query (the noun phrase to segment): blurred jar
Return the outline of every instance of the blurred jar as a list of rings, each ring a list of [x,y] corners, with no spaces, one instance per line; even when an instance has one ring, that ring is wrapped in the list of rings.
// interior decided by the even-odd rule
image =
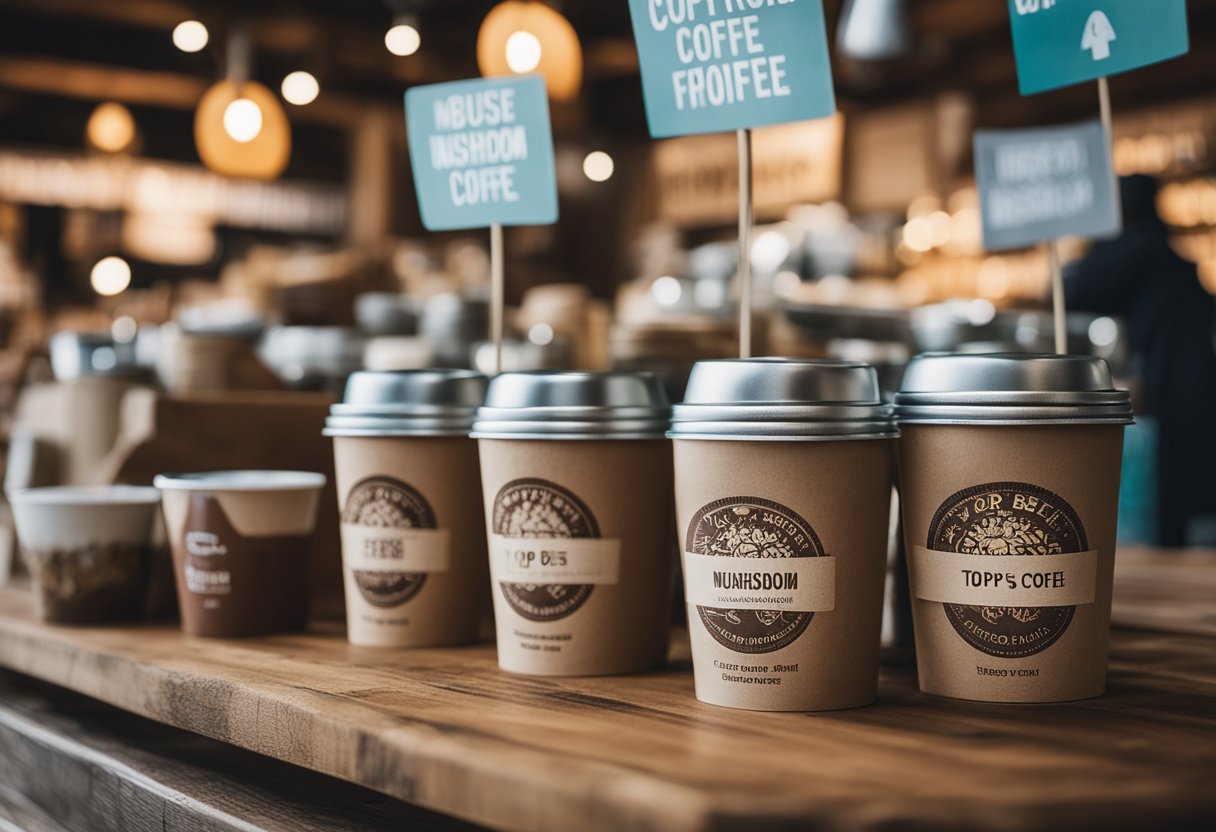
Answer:
[[[738,351],[734,322],[692,319],[688,320],[615,325],[610,331],[609,343],[613,370],[635,372],[653,372],[660,378],[671,402],[681,402],[693,364],[700,360],[737,357]]]
[[[259,359],[254,344],[244,336],[212,334],[198,334],[184,331],[174,323],[160,326],[156,339],[157,347],[157,374],[163,386],[173,394],[184,394],[230,390],[274,390],[283,388],[283,383],[274,372]]]
[[[358,295],[354,300],[355,318],[360,330],[367,336],[412,336],[417,333],[423,308],[422,300],[409,295],[386,292],[371,292]]]
[[[610,311],[606,303],[594,300],[585,286],[571,283],[556,283],[533,287],[524,294],[522,303],[515,316],[516,326],[534,342],[530,334],[536,326],[547,326],[551,328],[554,340],[565,341],[571,348],[571,366],[583,369],[605,369],[608,362],[607,354],[608,328],[610,324]]]
[[[335,327],[281,326],[270,329],[262,341],[259,352],[260,356],[282,380],[295,389],[310,390],[323,390],[340,393],[349,374],[361,368],[363,357],[364,341],[360,333],[353,328]]]
[[[454,369],[471,367],[473,345],[489,338],[489,300],[467,297],[454,293],[445,293],[429,298],[425,303],[420,324],[420,333],[428,338],[432,344],[434,365]]]
[[[531,341],[508,340],[503,342],[500,372],[522,372],[540,370],[562,371],[572,368],[572,348],[566,340],[549,337],[542,344]],[[495,375],[495,345],[491,342],[482,342],[474,348],[473,361],[474,369],[486,375]],[[533,329],[548,326],[538,323]]]
[[[433,346],[430,339],[422,336],[401,336],[383,336],[370,338],[365,345],[363,365],[365,369],[372,371],[397,371],[421,369],[433,366],[434,360]]]

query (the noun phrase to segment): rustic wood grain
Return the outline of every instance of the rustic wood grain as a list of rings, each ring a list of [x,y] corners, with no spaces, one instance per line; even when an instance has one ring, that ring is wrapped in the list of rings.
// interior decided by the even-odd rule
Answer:
[[[152,722],[79,695],[6,671],[0,671],[0,831],[12,832],[3,825],[6,813],[13,828],[30,832],[310,832],[401,832],[476,832],[481,828],[434,814],[367,789],[282,763],[212,740]]]
[[[1120,546],[1115,563],[1115,590],[1112,617],[1116,623],[1124,626],[1168,632],[1189,633],[1216,637],[1216,550],[1170,550]]]
[[[907,670],[885,674],[878,705],[854,711],[813,715],[758,714],[721,709],[695,702],[685,646],[677,646],[669,671],[625,678],[557,680],[510,676],[497,670],[492,646],[403,652],[349,647],[337,626],[325,625],[308,634],[232,642],[189,639],[170,627],[68,629],[35,623],[26,594],[0,590],[0,664],[154,719],[356,783],[441,812],[503,830],[620,832],[624,830],[951,830],[1185,828],[1216,819],[1216,649],[1216,640],[1197,636],[1120,632],[1114,640],[1109,694],[1095,701],[1049,706],[990,706],[921,696]]]
[[[40,809],[31,803],[27,797],[15,788],[0,780],[0,832],[72,832],[48,816]]]

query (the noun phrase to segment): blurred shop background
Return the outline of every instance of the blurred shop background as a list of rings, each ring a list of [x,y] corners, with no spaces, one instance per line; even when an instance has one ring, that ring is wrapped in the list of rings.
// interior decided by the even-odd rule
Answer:
[[[59,482],[144,481],[158,470],[297,466],[327,452],[319,427],[328,402],[352,370],[488,365],[488,238],[481,234],[426,234],[420,224],[406,150],[402,93],[413,85],[491,74],[540,71],[550,87],[561,211],[557,226],[507,229],[508,369],[614,367],[657,371],[677,401],[693,360],[733,354],[738,173],[733,135],[653,141],[648,136],[627,3],[589,0],[550,3],[482,0],[0,0],[0,406],[8,488]],[[876,364],[889,391],[911,355],[930,350],[1050,352],[1052,341],[1046,250],[989,255],[983,250],[971,152],[975,129],[1042,125],[1096,118],[1099,100],[1092,84],[1026,98],[1018,93],[1005,0],[826,0],[840,113],[834,118],[757,130],[755,140],[758,354],[847,357]],[[1115,167],[1132,181],[1150,236],[1071,270],[1076,307],[1068,321],[1070,351],[1104,356],[1137,395],[1140,423],[1129,431],[1120,526],[1124,540],[1169,545],[1216,545],[1216,445],[1199,439],[1212,425],[1216,267],[1216,0],[1190,0],[1191,54],[1112,80]],[[227,107],[229,85],[249,80],[248,107]],[[1165,479],[1190,495],[1183,506],[1161,489]],[[1087,243],[1069,241],[1068,260],[1086,256]]]

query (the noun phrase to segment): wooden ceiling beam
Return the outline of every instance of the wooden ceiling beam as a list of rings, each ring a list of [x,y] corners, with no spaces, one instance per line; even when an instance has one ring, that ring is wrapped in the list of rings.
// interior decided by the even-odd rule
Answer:
[[[185,74],[118,68],[102,65],[54,59],[0,56],[0,87],[21,92],[51,95],[93,101],[111,100],[131,104],[193,110],[212,82]],[[346,127],[352,125],[369,106],[383,106],[383,102],[362,100],[325,91],[318,99],[308,106],[291,109],[291,119],[299,121]]]
[[[994,0],[939,0],[932,3],[910,3],[910,11],[916,30],[925,35],[950,38],[959,38],[978,35],[989,30],[1009,29],[1006,2]]]
[[[81,20],[95,20],[140,27],[170,30],[184,20],[195,18],[198,14],[190,5],[172,0],[125,0],[121,3],[95,0],[4,0],[4,6],[45,15],[52,15]]]

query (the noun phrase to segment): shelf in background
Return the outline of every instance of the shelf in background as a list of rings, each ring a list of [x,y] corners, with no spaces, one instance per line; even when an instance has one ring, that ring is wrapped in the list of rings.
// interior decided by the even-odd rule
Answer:
[[[669,671],[633,677],[553,680],[511,676],[496,669],[493,647],[388,652],[348,646],[338,625],[319,625],[307,634],[242,641],[188,639],[172,625],[93,628],[54,627],[35,622],[26,592],[0,589],[0,664],[140,715],[363,786],[450,816],[500,829],[544,832],[650,830],[931,829],[1106,830],[1140,825],[1162,828],[1216,820],[1216,640],[1202,635],[1117,631],[1113,640],[1110,691],[1101,700],[1049,706],[996,706],[936,699],[918,694],[911,670],[885,670],[878,705],[853,711],[812,715],[762,714],[721,709],[695,702],[686,646],[677,643]]]

